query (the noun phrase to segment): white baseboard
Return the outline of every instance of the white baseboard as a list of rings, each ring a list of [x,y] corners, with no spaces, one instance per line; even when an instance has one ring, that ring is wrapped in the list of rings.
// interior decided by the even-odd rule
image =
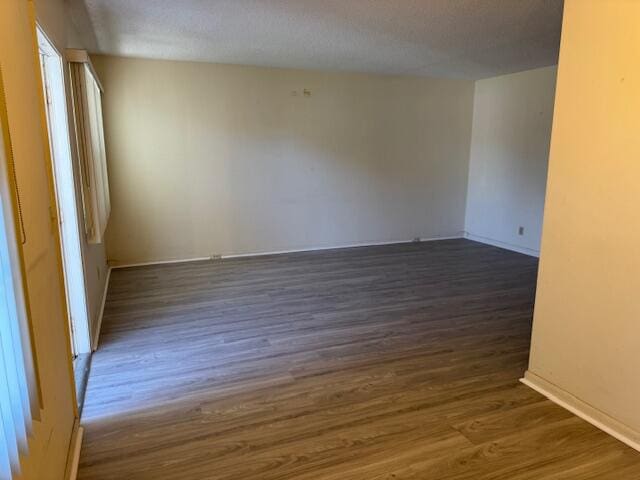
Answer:
[[[99,337],[103,318],[106,301],[108,290],[111,272],[112,268],[108,266],[107,272],[101,304],[98,316],[96,328],[93,335],[92,342],[92,351],[96,351],[98,347]]]
[[[111,266],[111,269],[119,269],[135,267],[151,266],[156,265],[168,264],[185,263],[192,262],[213,260],[215,257],[210,256],[208,257],[193,257],[177,259],[165,260],[156,260],[152,261],[140,262],[121,264],[115,264]]]
[[[84,429],[76,422],[76,426],[75,426],[69,449],[67,463],[65,479],[68,480],[76,480],[78,471]]]
[[[395,241],[375,242],[363,243],[347,244],[332,246],[297,249],[271,251],[254,253],[222,255],[223,259],[243,258],[248,257],[256,257],[272,255],[278,255],[294,253],[299,253],[340,249],[367,247],[412,243],[416,240],[397,240]],[[455,236],[436,237],[426,238],[420,237],[420,242],[425,242],[456,239],[462,238],[462,234]]]
[[[520,381],[524,384],[535,390],[546,397],[551,401],[562,407],[596,427],[634,449],[640,452],[640,432],[633,429],[583,401],[561,388],[553,384],[528,370]]]
[[[320,251],[340,249],[390,245],[399,244],[413,243],[415,240],[395,240],[397,241],[374,242],[336,245],[332,246],[282,250],[221,255],[216,255],[208,257],[197,257],[178,259],[153,261],[114,265],[110,268],[116,269],[145,266],[193,262],[220,259],[228,259],[274,255]],[[463,238],[463,231],[458,234],[453,236],[431,237],[420,237],[420,242],[425,242],[456,239]]]
[[[513,251],[519,253],[539,258],[540,252],[536,250],[493,239],[473,234],[469,232],[464,232],[464,238],[474,241]]]

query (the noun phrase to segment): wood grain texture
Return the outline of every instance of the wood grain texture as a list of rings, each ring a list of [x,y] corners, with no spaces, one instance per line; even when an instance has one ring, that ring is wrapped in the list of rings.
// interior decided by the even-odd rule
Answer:
[[[447,241],[349,249],[220,261],[131,268],[113,271],[105,312],[101,344],[93,360],[83,416],[85,431],[79,479],[220,480],[380,480],[401,479],[534,480],[640,479],[640,455],[517,382],[527,366],[537,259],[465,240]]]

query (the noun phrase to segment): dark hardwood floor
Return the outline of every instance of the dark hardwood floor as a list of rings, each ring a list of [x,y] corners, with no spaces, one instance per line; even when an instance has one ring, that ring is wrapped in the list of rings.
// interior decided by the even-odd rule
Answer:
[[[94,355],[83,415],[85,434],[79,474],[80,480],[204,480],[389,480],[393,479],[640,480],[640,455],[519,383],[527,364],[537,263],[536,259],[465,240],[431,242],[113,270],[99,349]]]

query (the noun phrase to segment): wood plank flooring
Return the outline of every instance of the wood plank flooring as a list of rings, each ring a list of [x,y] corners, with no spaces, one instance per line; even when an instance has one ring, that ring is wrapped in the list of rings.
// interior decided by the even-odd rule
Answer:
[[[86,428],[79,474],[80,480],[276,480],[406,480],[411,479],[446,480],[640,480],[640,455],[517,382],[527,365],[537,263],[533,258],[465,240],[444,241],[124,269],[112,272],[99,350],[94,354],[82,422]]]

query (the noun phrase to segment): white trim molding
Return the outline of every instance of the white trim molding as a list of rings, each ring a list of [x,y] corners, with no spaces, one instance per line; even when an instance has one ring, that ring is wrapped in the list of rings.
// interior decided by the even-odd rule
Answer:
[[[69,62],[78,63],[82,63],[87,64],[93,75],[100,90],[104,93],[104,89],[94,68],[90,58],[89,54],[86,50],[76,49],[66,49],[65,54],[66,60]]]
[[[271,255],[277,255],[330,250],[352,248],[379,246],[420,242],[428,242],[435,241],[459,239],[463,238],[463,231],[459,234],[451,236],[433,237],[419,237],[419,240],[401,240],[381,242],[360,243],[321,247],[315,247],[272,251],[256,252],[237,254],[213,255],[206,257],[195,257],[179,259],[163,260],[124,264],[114,264],[111,268],[116,269],[145,266],[168,264],[218,260],[251,257],[257,257]]]
[[[427,238],[417,237],[420,239],[410,240],[403,240],[380,242],[361,243],[332,246],[297,249],[271,251],[254,253],[222,255],[221,259],[228,259],[250,257],[256,257],[272,255],[278,255],[294,253],[299,253],[319,251],[354,248],[380,246],[400,244],[428,242],[446,240],[458,239],[462,238],[461,234],[456,236],[451,236]]]
[[[546,397],[551,401],[562,407],[601,430],[636,450],[640,452],[640,432],[637,431],[581,400],[565,390],[558,386],[529,371],[528,370],[520,381],[524,384],[535,390]]]
[[[110,278],[112,267],[107,267],[107,272],[102,299],[95,330],[93,333],[92,344],[92,351],[96,351],[98,347],[99,337],[103,318],[106,301],[109,285]]]
[[[520,253],[534,257],[539,258],[540,252],[536,250],[493,239],[473,234],[474,233],[466,232],[464,234],[464,238],[481,243],[482,243]]]
[[[121,269],[135,267],[140,267],[157,265],[170,264],[185,263],[203,261],[208,261],[216,259],[216,257],[212,256],[210,257],[193,257],[180,259],[162,260],[150,261],[146,262],[142,262],[123,264],[114,264],[109,268],[114,269]]]
[[[78,425],[78,420],[76,420],[68,454],[65,480],[76,480],[78,471],[80,456],[82,441],[83,440],[84,428]]]

